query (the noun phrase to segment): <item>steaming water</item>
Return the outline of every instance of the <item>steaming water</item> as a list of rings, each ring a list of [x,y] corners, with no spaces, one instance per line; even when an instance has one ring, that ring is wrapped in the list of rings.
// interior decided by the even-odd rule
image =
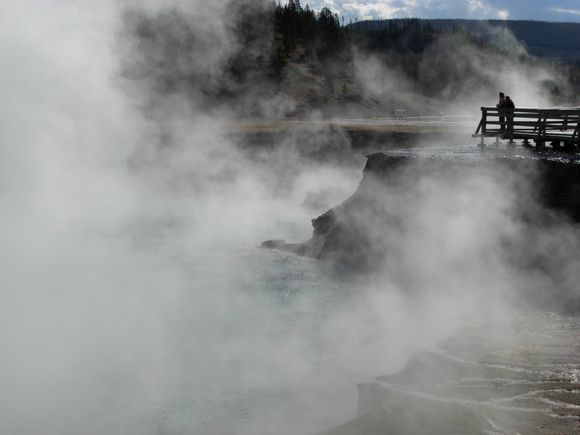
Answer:
[[[36,228],[22,222],[6,224],[2,231],[12,251],[2,267],[4,286],[2,314],[3,349],[12,358],[3,361],[0,379],[4,386],[2,421],[0,428],[7,433],[99,433],[304,434],[327,429],[356,416],[358,383],[400,370],[416,351],[435,348],[436,344],[470,321],[468,312],[454,311],[443,298],[440,306],[417,306],[384,283],[373,289],[324,270],[315,260],[258,248],[260,241],[277,237],[292,241],[308,239],[312,231],[308,220],[324,210],[303,210],[299,205],[255,202],[256,211],[219,199],[215,204],[197,199],[176,214],[175,208],[154,206],[155,213],[142,213],[113,233],[100,232],[87,236],[76,228],[56,231],[52,225]],[[361,175],[351,178],[351,193]],[[21,239],[22,228],[27,228],[27,239]],[[83,225],[91,219],[81,215]]]
[[[445,336],[441,331],[431,336],[424,330],[402,332],[385,330],[376,310],[359,302],[365,297],[354,284],[337,279],[322,271],[314,260],[259,248],[248,240],[229,246],[222,244],[201,251],[181,240],[173,222],[169,230],[162,225],[138,232],[132,243],[145,249],[158,248],[159,255],[175,263],[186,288],[175,295],[166,308],[171,313],[163,316],[164,325],[146,361],[137,364],[146,378],[138,378],[114,368],[106,378],[99,380],[98,406],[90,411],[95,419],[95,434],[104,430],[123,433],[284,434],[311,433],[328,428],[354,417],[357,407],[356,383],[372,381],[376,376],[397,371],[419,349],[433,349],[437,341]],[[527,349],[534,347],[544,358],[542,369],[551,373],[578,372],[566,350],[574,343],[578,322],[574,319],[553,315],[512,314],[498,321],[528,338]],[[470,335],[486,336],[497,334],[491,344],[513,355],[509,338],[497,332],[498,324],[475,324],[465,319],[462,324],[470,327],[458,355],[472,355],[482,348],[473,346]],[[309,228],[284,221],[268,229],[292,238],[301,238]],[[406,327],[411,328],[410,319],[405,319]]]
[[[116,378],[104,390],[106,413],[116,410],[116,415],[107,417],[114,421],[127,421],[131,433],[142,424],[147,433],[306,433],[327,428],[354,415],[356,408],[356,383],[402,363],[404,355],[393,356],[391,351],[415,347],[392,342],[393,349],[384,348],[371,311],[353,312],[353,285],[331,278],[313,260],[255,247],[260,236],[229,245],[219,243],[202,251],[183,242],[170,231],[149,228],[135,235],[135,243],[144,247],[162,246],[162,255],[176,263],[187,288],[170,304],[174,314],[165,328],[161,353],[171,356],[162,364],[147,399],[134,395],[134,385]],[[286,234],[289,239],[304,238],[310,230],[306,226],[286,222],[274,226],[269,234]],[[132,403],[134,422],[127,420],[127,403]],[[377,351],[384,353],[382,360],[366,361],[368,357],[377,358]],[[356,329],[350,338],[343,334],[351,327]],[[343,317],[349,321],[347,325],[340,324]],[[362,344],[352,344],[353,337]]]
[[[0,250],[0,434],[303,434],[325,429],[353,417],[356,411],[356,384],[399,369],[418,350],[430,348],[457,329],[462,311],[430,299],[431,307],[415,306],[384,282],[373,290],[322,271],[316,261],[257,248],[262,240],[281,237],[294,241],[310,237],[309,220],[324,210],[304,212],[296,204],[278,203],[262,185],[274,182],[268,175],[261,178],[252,162],[244,162],[208,120],[199,120],[187,101],[159,100],[140,87],[130,98],[119,87],[120,58],[130,57],[133,51],[120,49],[121,1],[90,3],[18,1],[7,4],[3,11],[1,46],[5,63],[0,81],[5,95],[2,116]],[[210,71],[218,71],[237,43],[220,14],[224,1],[211,8],[194,1],[189,3],[194,17],[201,13],[213,48],[196,60]],[[157,154],[156,129],[133,108],[159,106],[161,126],[178,137],[174,155]],[[149,186],[173,182],[179,186],[201,183],[207,195],[184,195],[175,200],[183,208],[156,198]],[[163,174],[128,174],[127,161],[134,153],[147,157],[150,149]],[[538,94],[516,72],[507,75],[499,68],[500,82],[532,101]],[[280,155],[272,173],[301,163],[288,153]],[[335,184],[348,177],[353,192],[362,168],[356,168],[356,176],[330,176]],[[228,174],[238,171],[239,179],[228,183]]]
[[[26,241],[5,227],[3,231],[14,255],[2,267],[2,277],[9,291],[3,294],[3,348],[13,358],[3,361],[1,380],[10,395],[0,396],[5,407],[1,427],[5,433],[99,433],[302,434],[328,429],[355,416],[357,405],[356,385],[399,370],[419,350],[435,348],[436,344],[470,321],[468,312],[454,312],[443,299],[442,306],[416,307],[390,287],[372,289],[326,271],[315,260],[258,248],[260,241],[277,236],[291,241],[307,239],[312,231],[308,220],[321,213],[296,206],[260,203],[260,213],[218,200],[219,208],[196,201],[179,214],[156,206],[152,217],[140,215],[113,234],[99,233],[86,237],[74,228],[59,232],[50,227],[49,236],[29,226]],[[26,264],[26,274],[17,268],[17,264]],[[353,177],[351,193],[359,179]]]
[[[376,313],[353,301],[360,300],[350,285],[327,276],[313,260],[260,249],[259,242],[276,234],[291,239],[306,238],[310,232],[308,221],[302,217],[295,224],[285,216],[273,221],[276,225],[253,231],[246,226],[197,221],[189,216],[159,218],[137,220],[117,234],[96,237],[69,241],[65,232],[38,241],[31,235],[25,246],[13,243],[15,255],[26,259],[28,270],[35,273],[23,273],[3,267],[3,280],[10,292],[4,294],[2,344],[9,359],[2,362],[4,417],[1,425],[3,433],[195,433],[212,434],[307,433],[327,428],[354,415],[356,408],[356,382],[381,374],[392,365],[400,364],[416,345],[393,340],[392,348],[384,347],[384,337],[378,333]],[[54,248],[50,255],[39,248],[45,242]],[[228,237],[233,227],[237,237]]]

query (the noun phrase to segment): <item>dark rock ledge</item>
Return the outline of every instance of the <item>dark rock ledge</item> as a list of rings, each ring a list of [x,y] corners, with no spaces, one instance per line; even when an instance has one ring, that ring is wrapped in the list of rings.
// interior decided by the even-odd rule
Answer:
[[[344,202],[312,220],[313,234],[311,239],[302,243],[287,243],[283,240],[270,240],[262,243],[262,247],[282,250],[323,260],[350,270],[369,271],[381,266],[393,245],[393,235],[405,228],[405,222],[422,201],[429,200],[430,191],[428,186],[434,182],[452,192],[455,187],[477,176],[505,185],[505,194],[513,196],[512,212],[519,218],[534,225],[548,224],[555,218],[572,222],[580,222],[580,163],[571,160],[524,155],[513,156],[497,155],[485,156],[441,155],[437,156],[395,155],[377,153],[368,156],[361,183],[355,193]]]

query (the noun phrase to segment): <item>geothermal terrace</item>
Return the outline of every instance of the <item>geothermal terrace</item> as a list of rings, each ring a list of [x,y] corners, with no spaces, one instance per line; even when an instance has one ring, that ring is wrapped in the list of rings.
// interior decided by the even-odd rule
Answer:
[[[515,315],[512,321],[475,325],[458,333],[429,352],[422,352],[413,357],[399,373],[378,377],[375,381],[358,385],[358,410],[355,419],[323,434],[328,435],[369,435],[435,433],[440,434],[571,434],[580,432],[580,370],[576,362],[579,358],[580,325],[576,321],[551,314]]]
[[[431,350],[417,354],[397,373],[388,374],[358,385],[358,408],[355,418],[329,431],[325,435],[448,433],[499,434],[524,433],[578,433],[580,429],[580,349],[578,345],[580,326],[576,319],[550,313],[513,314],[505,316],[505,323],[473,325],[460,331]],[[402,194],[413,211],[429,200],[429,190],[423,187],[439,183],[443,173],[450,191],[469,180],[501,186],[507,191],[515,192],[516,203],[509,212],[535,231],[542,222],[569,222],[573,225],[580,221],[580,160],[578,155],[570,152],[570,145],[576,145],[579,118],[563,118],[558,122],[567,123],[565,131],[547,122],[537,131],[525,121],[526,134],[521,129],[512,139],[538,139],[534,148],[497,141],[486,146],[467,144],[471,135],[464,135],[462,147],[442,144],[426,147],[408,146],[396,150],[377,142],[374,148],[383,150],[368,155],[360,185],[350,198],[312,220],[314,236],[304,243],[287,243],[282,240],[265,241],[262,246],[314,257],[343,271],[369,273],[382,268],[393,259],[390,244],[397,233],[406,231],[405,214],[400,215],[393,200]],[[371,120],[363,122],[293,123],[259,127],[269,131],[330,126],[351,132],[372,131],[384,134],[404,134],[404,138],[463,132],[469,127],[468,119]],[[543,258],[525,258],[526,243],[507,238],[507,261],[521,262],[516,267],[537,267],[536,261],[547,267],[550,252],[542,253]],[[578,300],[567,300],[567,284],[556,279],[551,289],[539,288],[543,298],[567,305],[572,312],[580,305]],[[498,120],[479,125],[480,138],[500,136]],[[569,142],[568,146],[544,146],[548,140]],[[533,299],[539,296],[526,289],[524,297]],[[382,228],[380,234],[368,228]],[[410,269],[404,278],[414,276]],[[469,195],[477,194],[467,189]]]

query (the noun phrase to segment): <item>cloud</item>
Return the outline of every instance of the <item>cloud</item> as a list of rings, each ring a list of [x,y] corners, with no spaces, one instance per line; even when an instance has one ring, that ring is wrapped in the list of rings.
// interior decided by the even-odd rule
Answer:
[[[566,14],[576,15],[580,16],[580,10],[572,9],[555,8],[552,10],[559,13]]]
[[[363,2],[343,3],[340,9],[340,13],[343,15],[357,17],[364,20],[375,19],[385,19],[399,17],[402,15],[407,15],[405,6],[395,6],[393,1],[387,0],[383,0],[381,1]]]
[[[492,6],[488,3],[484,1],[480,0],[469,0],[467,4],[467,8],[469,13],[469,18],[496,18],[505,20],[509,18],[510,14],[506,9],[498,9]]]
[[[510,12],[506,10],[498,10],[497,13],[497,18],[501,19],[502,20],[508,20],[510,16]]]
[[[356,18],[361,20],[415,17],[424,18],[464,18],[487,19],[508,19],[511,15],[510,11],[504,7],[495,6],[492,2],[484,0],[454,0],[450,1],[434,0],[421,1],[415,0],[315,0],[307,3],[316,11],[324,7],[328,7],[342,16],[352,19]]]

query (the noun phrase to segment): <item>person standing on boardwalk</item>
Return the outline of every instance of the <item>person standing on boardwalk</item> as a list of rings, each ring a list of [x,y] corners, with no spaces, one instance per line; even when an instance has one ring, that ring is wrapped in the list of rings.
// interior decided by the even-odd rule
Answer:
[[[509,96],[505,96],[504,110],[507,121],[507,137],[509,138],[509,142],[513,144],[513,127],[514,113],[515,105]]]
[[[505,104],[505,96],[503,92],[499,92],[499,101],[497,105],[496,106],[498,109],[500,128],[501,132],[505,131],[505,110],[504,112]]]

